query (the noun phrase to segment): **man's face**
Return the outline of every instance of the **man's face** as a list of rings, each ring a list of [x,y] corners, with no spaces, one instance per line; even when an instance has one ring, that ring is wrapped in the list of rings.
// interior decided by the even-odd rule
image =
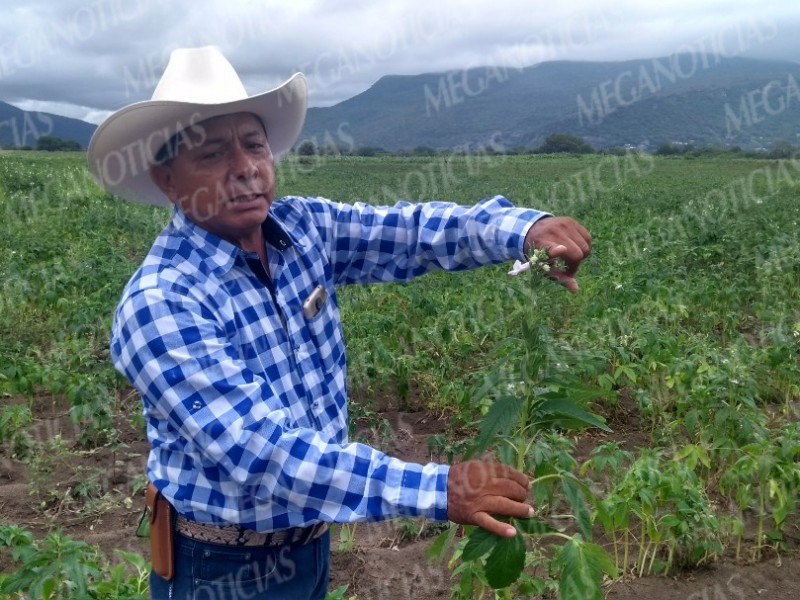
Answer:
[[[210,119],[184,131],[184,137],[174,158],[168,166],[154,166],[151,171],[154,181],[173,203],[179,206],[188,218],[203,228],[237,245],[258,230],[266,218],[274,196],[275,179],[273,158],[263,126],[257,117],[248,113],[237,113]]]

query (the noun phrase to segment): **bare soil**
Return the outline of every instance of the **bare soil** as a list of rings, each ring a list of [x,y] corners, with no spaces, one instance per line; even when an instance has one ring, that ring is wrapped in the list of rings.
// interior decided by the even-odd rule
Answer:
[[[83,450],[76,444],[77,432],[68,420],[63,402],[40,402],[35,405],[36,422],[30,433],[39,444],[60,434],[68,452],[61,458],[56,451],[39,463],[38,471],[0,453],[0,523],[25,526],[41,536],[58,527],[69,536],[97,545],[113,560],[115,548],[149,555],[147,540],[136,537],[136,528],[144,503],[140,488],[148,447],[142,436],[125,418],[118,421],[119,443],[116,449]],[[424,556],[436,527],[423,522],[389,522],[356,526],[353,547],[341,552],[337,529],[332,537],[331,590],[346,583],[358,600],[389,599],[443,600],[450,597],[451,574],[446,565],[431,564]],[[770,556],[757,564],[739,565],[726,561],[670,577],[624,578],[608,584],[605,598],[617,600],[647,599],[652,600],[733,600],[748,599],[795,600],[800,598],[800,557],[790,555],[780,557]],[[360,425],[360,436],[399,458],[417,462],[429,462],[427,443],[429,436],[446,431],[447,421],[441,416],[428,413],[386,410]],[[578,438],[576,453],[583,460],[595,445],[613,438],[631,450],[647,444],[648,436],[643,431],[631,403],[623,398],[611,420],[615,431],[612,437],[595,433]],[[86,498],[74,498],[74,489],[94,477],[98,484],[89,486]],[[8,552],[0,552],[0,573],[13,569]],[[390,427],[381,426],[380,419],[386,419]]]

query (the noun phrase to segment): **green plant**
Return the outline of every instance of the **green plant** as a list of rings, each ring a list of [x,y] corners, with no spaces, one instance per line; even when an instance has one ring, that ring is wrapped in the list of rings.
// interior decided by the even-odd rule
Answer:
[[[486,587],[493,589],[496,597],[511,598],[511,587],[524,594],[547,588],[549,574],[556,574],[560,598],[602,599],[601,583],[603,575],[616,576],[614,564],[602,548],[592,543],[590,507],[596,500],[586,484],[573,474],[576,464],[570,453],[571,443],[555,432],[574,431],[594,427],[609,431],[603,421],[583,407],[603,393],[584,386],[556,368],[552,350],[556,341],[539,312],[538,297],[546,292],[540,275],[549,273],[551,266],[544,251],[535,251],[529,262],[533,270],[531,302],[516,315],[521,324],[523,351],[505,357],[477,391],[475,398],[477,406],[487,397],[492,399],[478,426],[479,434],[465,456],[481,455],[491,448],[499,460],[532,477],[532,491],[541,514],[554,508],[557,490],[566,501],[570,516],[579,531],[570,535],[557,530],[538,517],[525,520],[509,519],[518,531],[514,538],[500,538],[475,527],[465,527],[465,540],[456,547],[454,558],[462,560],[453,573],[459,580],[455,591],[462,598],[482,597]],[[441,555],[452,532],[442,534],[443,543],[433,553]],[[526,567],[542,570],[540,578],[522,574]],[[547,548],[543,542],[552,538],[561,542]]]
[[[9,548],[17,568],[12,574],[0,575],[0,594],[9,598],[34,598],[46,600],[83,600],[90,598],[97,600],[144,600],[149,597],[148,581],[150,568],[143,557],[132,553],[116,550],[121,562],[112,566],[107,563],[97,548],[65,536],[59,532],[51,532],[42,540],[35,540],[30,532],[16,526],[0,525],[0,548]]]
[[[326,596],[326,600],[356,600],[356,595],[350,596],[346,595],[349,585],[344,585],[339,587],[334,590],[328,592]]]
[[[655,451],[645,451],[630,464],[598,506],[596,520],[613,540],[616,568],[626,572],[630,570],[639,577],[648,574],[669,573],[676,567],[696,566],[710,561],[722,553],[721,527],[712,510],[702,482],[695,472],[699,461],[706,462],[706,456],[694,446],[678,451],[672,460],[666,460],[662,453]],[[631,564],[630,558],[634,539],[639,548]]]
[[[31,410],[28,406],[18,405],[13,405],[9,406],[4,406],[0,412],[0,443],[7,446],[10,450],[10,458],[23,459],[27,458],[30,454],[34,444],[32,438],[25,428],[31,424],[32,420]]]
[[[788,516],[797,512],[797,497],[800,490],[800,467],[797,462],[800,455],[800,427],[795,423],[786,428],[773,439],[765,438],[738,449],[739,458],[724,472],[720,482],[720,490],[724,493],[733,495],[738,511],[732,532],[736,537],[736,557],[741,559],[744,531],[745,511],[754,510],[757,517],[756,543],[752,550],[752,560],[760,560],[764,547],[778,543],[784,538],[782,532],[786,525]],[[768,530],[770,520],[774,530]]]
[[[433,273],[414,283],[343,287],[337,292],[347,340],[351,423],[358,421],[360,407],[407,407],[445,416],[448,423],[429,449],[449,462],[464,453],[479,431],[476,419],[486,415],[507,385],[516,386],[528,348],[519,324],[533,315],[520,307],[534,296],[551,351],[544,373],[564,375],[564,384],[597,385],[609,395],[578,405],[613,421],[619,451],[608,448],[576,473],[601,501],[584,500],[595,532],[602,528],[617,566],[638,574],[640,521],[633,511],[639,486],[656,499],[645,529],[644,572],[665,573],[671,538],[675,538],[672,573],[682,564],[714,560],[714,539],[746,561],[792,549],[798,523],[797,439],[792,430],[800,409],[800,240],[797,235],[800,219],[795,164],[740,156],[695,159],[688,171],[683,161],[633,154],[622,157],[508,156],[501,161],[465,156],[421,158],[327,156],[312,169],[278,170],[279,190],[288,196],[313,190],[340,201],[394,202],[400,189],[405,196],[467,202],[502,190],[513,203],[577,217],[595,237],[593,253],[578,274],[582,292],[576,296],[531,289],[528,278],[507,278],[505,265],[454,274]],[[30,462],[39,455],[53,453],[54,471],[31,471],[38,501],[57,509],[67,488],[92,472],[76,470],[79,454],[70,442],[68,455],[28,445],[25,434],[72,406],[82,448],[105,453],[104,444],[122,437],[111,430],[133,419],[144,441],[141,404],[110,363],[107,346],[110,321],[121,290],[170,216],[164,209],[122,203],[99,191],[80,156],[7,152],[0,163],[0,414],[6,421],[0,453]],[[535,502],[541,519],[577,532],[576,521],[556,474],[574,471],[572,445],[605,442],[594,434],[547,431],[525,440],[532,477],[555,476],[537,484]],[[549,576],[553,537],[538,545],[526,534],[526,565],[514,589],[554,595],[558,585],[556,567]],[[655,452],[663,478],[623,483],[633,464],[646,469],[645,448]],[[666,482],[685,481],[694,499],[684,513]],[[58,519],[82,516],[71,490]],[[707,533],[680,542],[682,522],[692,532],[695,517]],[[482,574],[481,559],[452,565],[462,573]],[[517,451],[499,441],[488,452],[506,452],[512,465]],[[65,487],[54,488],[53,474],[74,473]],[[669,464],[677,459],[695,472],[696,480]],[[365,430],[382,444],[378,419]],[[8,439],[9,427],[21,433],[19,449]],[[480,396],[474,391],[494,376],[496,383]],[[432,169],[425,178],[407,176],[412,169]],[[58,510],[47,510],[36,518],[55,518]]]
[[[338,530],[338,545],[335,550],[337,553],[343,553],[352,552],[355,548],[355,534],[357,526],[356,522],[351,524],[341,524],[337,526]]]
[[[92,588],[98,600],[146,600],[149,596],[149,584],[150,566],[143,557],[133,553],[116,550],[116,554],[123,560],[107,570],[102,581],[97,582]]]
[[[17,531],[7,532],[7,526],[0,526],[0,534],[6,528],[5,535],[0,535],[0,540],[6,545],[10,540],[12,553],[19,566],[17,570],[0,581],[0,593],[21,596],[24,591],[31,598],[40,598],[44,600],[81,599],[90,597],[90,584],[101,576],[98,550],[82,542],[70,539],[57,532],[50,533],[41,543]]]

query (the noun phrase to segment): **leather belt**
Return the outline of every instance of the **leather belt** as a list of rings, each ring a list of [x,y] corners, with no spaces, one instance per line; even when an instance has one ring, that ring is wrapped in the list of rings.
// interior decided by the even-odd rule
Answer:
[[[260,533],[234,525],[222,526],[191,521],[178,514],[175,527],[176,532],[188,538],[201,542],[231,546],[253,546],[276,547],[286,545],[305,545],[322,536],[329,528],[328,523],[321,522],[309,527],[296,527],[268,533]]]

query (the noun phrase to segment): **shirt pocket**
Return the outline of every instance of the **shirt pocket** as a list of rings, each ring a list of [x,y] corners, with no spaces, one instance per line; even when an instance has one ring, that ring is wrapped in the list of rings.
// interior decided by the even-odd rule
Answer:
[[[336,365],[343,353],[343,338],[341,330],[341,322],[335,294],[331,289],[325,288],[326,296],[318,311],[311,317],[304,316],[306,330],[321,365],[326,371],[326,375]]]

